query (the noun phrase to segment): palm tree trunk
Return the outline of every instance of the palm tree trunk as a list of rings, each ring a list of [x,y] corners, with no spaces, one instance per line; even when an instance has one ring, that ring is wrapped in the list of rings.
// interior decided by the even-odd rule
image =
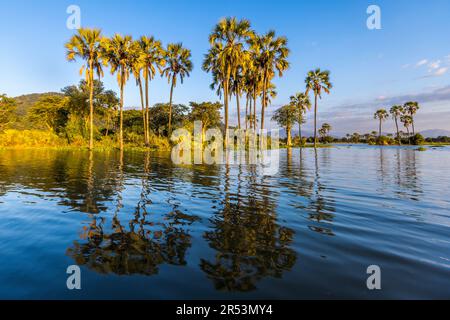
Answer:
[[[168,133],[168,134],[169,139],[172,133],[172,101],[173,95],[174,83],[174,79],[172,79],[171,89],[170,94],[169,111],[169,116]]]
[[[411,116],[412,131],[414,137],[415,133],[415,129],[413,116]]]
[[[408,144],[411,144],[411,138],[410,140],[411,137],[410,136],[409,127],[405,128],[407,129],[408,139]]]
[[[382,125],[382,121],[380,117],[379,124],[379,138],[381,138]]]
[[[315,95],[315,106],[314,123],[314,148],[317,148],[317,116],[318,102],[318,98],[316,92]]]
[[[299,140],[300,148],[302,148],[302,132],[301,127],[302,119],[303,118],[299,117]]]
[[[93,112],[94,114],[93,97],[94,86],[93,79],[93,63],[91,59],[90,64],[90,69],[89,73],[90,81],[90,107],[90,130],[89,149],[92,150],[93,148],[93,116],[94,118]]]
[[[398,121],[396,116],[395,118],[395,122],[397,133],[397,139],[400,146],[401,144],[401,140],[399,132]]]
[[[138,79],[139,88],[140,94],[141,105],[142,111],[143,122],[144,136],[144,140],[146,146],[147,144],[147,140],[146,142],[147,135],[146,120],[146,116],[144,102],[143,91],[141,79]]]
[[[225,148],[228,148],[228,98],[229,86],[229,82],[231,71],[229,67],[228,67],[225,80],[224,83],[224,89],[223,87],[224,93],[224,108],[225,108],[224,112],[225,122],[225,138],[224,140]]]
[[[120,113],[119,135],[119,146],[120,150],[123,150],[123,115],[124,95],[124,77],[123,73],[125,72],[122,72],[121,82],[120,89]]]
[[[238,125],[238,129],[241,129],[240,112],[240,108],[239,89],[237,89],[236,95],[237,109]]]
[[[256,132],[257,127],[256,110],[256,105],[257,101],[256,96],[257,96],[256,91],[256,87],[255,87],[253,99],[253,112],[252,116],[253,126],[254,131]]]
[[[248,128],[248,114],[249,98],[247,94],[246,99],[246,104],[245,119],[245,129],[247,132]]]
[[[291,127],[289,126],[286,127],[287,137],[287,147],[291,147],[292,142],[291,135]]]
[[[145,142],[148,147],[149,145],[150,132],[149,113],[149,83],[148,72],[146,72],[144,78],[145,76],[145,102],[146,110],[145,119],[146,133]]]
[[[263,91],[262,105],[261,112],[261,128],[260,126],[261,131],[261,133],[264,128],[264,118],[266,102],[266,97],[267,91],[266,80],[264,80]]]

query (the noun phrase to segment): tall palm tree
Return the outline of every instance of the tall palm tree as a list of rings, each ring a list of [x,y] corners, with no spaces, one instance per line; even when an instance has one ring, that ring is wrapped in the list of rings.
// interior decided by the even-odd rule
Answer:
[[[123,118],[124,96],[124,88],[129,78],[130,72],[132,72],[133,61],[135,61],[136,57],[140,52],[133,41],[131,36],[123,36],[119,34],[115,34],[112,38],[104,38],[102,41],[103,54],[105,61],[109,63],[111,70],[111,74],[117,73],[117,81],[120,88],[120,104],[119,115],[120,119],[119,132],[119,144],[120,150],[123,150]]]
[[[414,136],[415,134],[414,117],[417,112],[420,108],[418,102],[410,101],[411,102],[406,102],[404,105],[404,110],[411,118],[412,132]]]
[[[143,76],[145,84],[145,108],[144,119],[145,141],[147,146],[149,142],[149,133],[150,129],[149,120],[149,81],[153,80],[157,69],[162,73],[162,68],[165,64],[164,55],[164,51],[161,42],[153,37],[142,36],[139,41],[139,44],[141,49],[143,68]]]
[[[318,98],[321,99],[322,91],[328,94],[332,88],[332,84],[330,81],[330,71],[323,71],[319,68],[316,69],[309,72],[305,80],[306,84],[306,94],[307,96],[310,90],[314,93],[315,100],[314,113],[314,148],[318,147],[317,146],[317,124],[318,102]]]
[[[409,129],[410,126],[412,125],[413,121],[412,117],[409,115],[403,114],[400,119],[404,126],[407,130],[407,133],[409,144],[411,144],[411,137]]]
[[[384,109],[380,109],[376,111],[374,115],[374,119],[378,119],[379,121],[379,138],[381,138],[382,132],[382,122],[386,120],[389,116],[388,112]]]
[[[172,131],[172,107],[173,91],[177,84],[177,78],[179,77],[182,84],[184,79],[184,78],[189,76],[193,68],[193,65],[191,59],[191,51],[183,47],[181,43],[175,44],[169,44],[165,53],[165,57],[166,65],[162,72],[162,76],[168,77],[169,84],[171,84],[170,98],[169,107],[169,114],[168,135],[170,138]]]
[[[228,103],[230,86],[230,78],[235,77],[239,69],[243,64],[245,53],[244,43],[254,36],[248,20],[239,20],[229,17],[221,20],[214,28],[209,37],[209,41],[211,46],[209,52],[206,56],[203,65],[204,71],[215,73],[217,78],[222,84],[221,86],[223,91],[224,105],[225,137],[225,145],[228,145],[228,136],[227,132],[228,126],[228,113],[229,107]]]
[[[271,81],[275,76],[278,71],[279,77],[282,77],[284,72],[289,68],[289,63],[287,59],[290,51],[287,47],[287,37],[277,37],[275,31],[272,30],[261,36],[255,36],[250,39],[251,50],[255,58],[254,62],[261,75],[262,93],[261,120],[261,130],[264,130],[264,115],[267,104],[267,95]]]
[[[90,130],[89,149],[93,150],[93,139],[94,117],[94,73],[96,73],[99,79],[103,76],[101,49],[101,38],[102,40],[101,30],[97,29],[89,29],[81,28],[65,45],[67,50],[66,57],[68,61],[75,61],[77,57],[86,61],[86,65],[83,65],[80,70],[80,74],[85,73],[85,78],[90,90],[89,102],[90,106],[90,117],[89,115]]]
[[[398,123],[399,117],[401,117],[403,115],[404,111],[402,106],[399,105],[395,105],[391,107],[390,112],[391,115],[394,120],[396,126],[397,138],[399,145],[401,145],[401,139],[399,131]]]
[[[298,120],[297,120],[299,127],[299,133],[300,147],[302,147],[302,133],[301,126],[304,120],[304,115],[307,111],[311,109],[311,102],[309,96],[303,93],[298,93],[290,97],[290,102],[293,107],[297,110],[298,114]]]
[[[130,68],[133,75],[136,81],[136,84],[139,88],[140,99],[143,119],[144,135],[145,144],[147,145],[148,141],[147,140],[147,131],[145,117],[144,96],[142,82],[141,73],[143,69],[143,62],[142,57],[143,55],[142,50],[138,41],[134,41],[134,46],[136,49],[136,54],[131,55],[130,64]]]

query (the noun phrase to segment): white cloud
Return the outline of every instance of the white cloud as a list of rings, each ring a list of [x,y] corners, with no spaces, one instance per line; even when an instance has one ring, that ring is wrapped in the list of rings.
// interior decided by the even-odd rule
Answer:
[[[427,64],[428,62],[428,60],[427,59],[423,59],[416,63],[416,67],[419,67]]]
[[[441,76],[445,74],[446,74],[449,69],[448,67],[444,67],[440,68],[433,73],[431,74],[434,76]]]
[[[441,65],[441,60],[436,60],[438,61],[430,62],[428,65],[429,68],[431,73],[432,70],[439,69]]]

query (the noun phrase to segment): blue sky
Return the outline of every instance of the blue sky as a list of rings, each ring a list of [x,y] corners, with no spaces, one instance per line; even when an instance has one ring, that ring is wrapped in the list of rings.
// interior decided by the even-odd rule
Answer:
[[[78,0],[62,1],[0,0],[0,35],[2,42],[0,53],[0,92],[13,96],[36,92],[58,91],[64,86],[78,82],[80,63],[65,62],[64,44],[75,31],[66,28],[67,7],[73,3],[81,8],[81,19],[83,27],[100,27],[108,37],[116,32],[134,36],[153,35],[164,43],[181,42],[192,50],[194,69],[190,78],[176,88],[174,98],[176,102],[218,100],[217,96],[208,88],[212,77],[200,69],[203,57],[208,49],[208,35],[216,22],[222,17],[231,16],[250,19],[253,29],[261,33],[273,28],[279,35],[285,35],[289,41],[291,67],[282,79],[275,79],[278,95],[268,113],[288,101],[289,96],[304,89],[304,79],[308,70],[318,67],[330,69],[334,90],[320,102],[320,122],[329,122],[337,132],[368,132],[378,128],[372,116],[377,107],[389,108],[391,104],[417,98],[423,107],[417,118],[417,127],[423,130],[437,128],[450,130],[450,42],[448,38],[450,30],[450,0],[422,1],[418,0],[374,1],[357,0],[324,1],[257,1],[243,0],[221,1],[182,0],[164,1],[82,1]],[[151,85],[151,102],[168,101],[169,87],[165,79],[157,78]],[[371,3],[381,7],[382,30],[368,30],[366,9]],[[130,81],[125,92],[125,105],[139,106],[139,96],[134,81]],[[108,73],[104,80],[106,87],[117,90],[115,78]],[[385,129],[393,129],[390,121]],[[306,129],[311,127],[311,120]]]

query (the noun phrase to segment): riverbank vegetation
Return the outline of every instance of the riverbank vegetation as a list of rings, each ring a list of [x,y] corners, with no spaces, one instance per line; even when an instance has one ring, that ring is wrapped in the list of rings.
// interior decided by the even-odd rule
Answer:
[[[0,147],[62,147],[115,148],[133,147],[163,150],[170,149],[170,136],[173,129],[184,128],[192,131],[194,121],[203,121],[203,130],[210,128],[251,130],[258,132],[266,127],[265,120],[267,108],[278,94],[274,83],[275,77],[282,77],[290,65],[287,38],[271,30],[261,34],[252,29],[250,22],[244,19],[224,18],[213,28],[209,38],[210,47],[203,60],[202,69],[212,75],[211,87],[224,102],[191,102],[187,105],[174,103],[175,89],[189,77],[193,69],[191,51],[180,43],[171,43],[166,46],[152,36],[142,36],[135,40],[131,36],[116,34],[108,38],[98,29],[79,29],[66,44],[66,60],[81,63],[80,74],[84,78],[76,85],[70,85],[57,92],[34,94],[14,98],[0,94]],[[340,139],[331,137],[332,126],[327,123],[318,124],[319,101],[326,94],[330,94],[333,87],[329,71],[316,68],[307,73],[303,88],[289,98],[289,103],[280,107],[271,115],[271,119],[286,131],[280,145],[288,147],[312,145],[316,147],[334,142],[364,143],[384,145],[397,144],[449,143],[445,138],[427,141],[416,131],[414,118],[420,107],[418,102],[408,102],[403,105],[393,106],[390,110],[380,109],[373,115],[378,122],[379,130],[370,134],[352,133]],[[157,75],[167,79],[170,90],[167,102],[151,104],[150,88]],[[140,98],[140,106],[124,106],[124,90],[132,78]],[[314,105],[314,131],[312,137],[303,137],[301,128]],[[106,89],[101,81],[106,70],[117,77],[117,88]],[[383,134],[382,127],[391,115],[396,128],[396,134]],[[229,117],[230,107],[234,102],[236,109],[236,125],[230,125]],[[293,136],[291,132],[298,124],[298,135]],[[400,123],[406,130],[406,134],[399,129]],[[228,136],[224,135],[224,141],[226,145]]]

